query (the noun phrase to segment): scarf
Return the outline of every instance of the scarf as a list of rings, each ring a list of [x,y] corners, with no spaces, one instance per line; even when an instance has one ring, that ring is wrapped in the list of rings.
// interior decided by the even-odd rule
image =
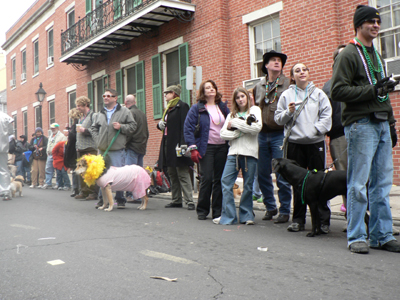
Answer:
[[[177,97],[173,99],[168,102],[166,109],[165,108],[162,118],[163,122],[165,119],[164,119],[166,114],[169,109],[175,106],[176,106],[176,104],[181,100],[179,99],[181,98]],[[164,130],[163,131],[164,133]]]

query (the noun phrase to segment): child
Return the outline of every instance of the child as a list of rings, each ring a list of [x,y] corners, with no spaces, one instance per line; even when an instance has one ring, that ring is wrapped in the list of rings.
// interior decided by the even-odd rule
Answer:
[[[53,160],[53,166],[56,170],[56,179],[58,187],[58,190],[63,190],[67,191],[70,190],[71,186],[70,180],[66,169],[64,165],[64,147],[66,143],[65,141],[61,141],[56,144],[52,150]]]

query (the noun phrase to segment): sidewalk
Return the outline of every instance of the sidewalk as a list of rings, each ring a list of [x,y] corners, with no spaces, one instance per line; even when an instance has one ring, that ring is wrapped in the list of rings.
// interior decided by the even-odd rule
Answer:
[[[393,222],[395,226],[400,226],[400,186],[393,185],[390,194],[390,203],[392,214]],[[331,216],[332,218],[345,220],[344,213],[340,211],[340,209],[342,202],[342,196],[338,196],[330,200]],[[263,203],[253,202],[253,209],[258,210],[265,211],[265,207]],[[162,193],[157,195],[157,197],[168,199],[171,199],[171,193]],[[278,189],[275,183],[274,175],[273,174],[274,193],[278,201],[277,193]],[[239,179],[235,182],[242,188],[242,178],[237,178]],[[194,201],[196,204],[198,197],[198,193],[193,194]],[[239,205],[240,197],[236,198],[235,197],[236,207],[240,206]]]

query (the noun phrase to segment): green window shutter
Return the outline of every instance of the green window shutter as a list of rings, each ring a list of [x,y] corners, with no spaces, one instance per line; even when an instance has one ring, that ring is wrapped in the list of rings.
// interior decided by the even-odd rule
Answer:
[[[122,104],[123,102],[123,74],[122,69],[118,70],[117,70],[115,74],[116,74],[116,88],[118,95],[118,99],[117,101]]]
[[[92,10],[92,0],[86,0],[86,14],[90,13]]]
[[[160,119],[162,116],[162,110],[163,106],[162,99],[161,75],[161,55],[159,54],[152,57],[152,82],[153,104],[153,113],[154,119]]]
[[[121,0],[115,0],[113,1],[114,9],[114,20],[119,18],[121,15],[121,11],[122,9],[121,4]]]
[[[144,66],[144,61],[140,61],[135,65],[135,69],[136,75],[135,73],[136,85],[136,95],[137,107],[145,113],[146,113],[145,92],[145,87]]]
[[[93,81],[91,81],[87,83],[88,95],[89,100],[90,98],[90,108],[93,112]]]
[[[109,75],[105,74],[107,75],[103,75],[102,77],[103,81],[103,94],[105,91],[105,89],[110,88],[109,81]]]
[[[134,7],[135,8],[142,4],[142,0],[134,0],[133,8]]]
[[[180,84],[182,87],[180,99],[184,102],[188,104],[189,106],[191,105],[190,100],[190,91],[186,89],[186,67],[190,65],[189,64],[188,43],[184,43],[178,47],[179,55],[179,76]]]

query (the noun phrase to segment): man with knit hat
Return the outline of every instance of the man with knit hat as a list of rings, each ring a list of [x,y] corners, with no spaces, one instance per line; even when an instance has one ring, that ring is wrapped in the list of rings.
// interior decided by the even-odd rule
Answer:
[[[400,243],[393,237],[392,228],[392,217],[389,202],[389,195],[392,185],[393,170],[391,133],[395,128],[395,121],[389,97],[389,92],[393,91],[398,82],[387,78],[384,69],[385,63],[373,45],[373,40],[378,36],[381,20],[378,10],[371,6],[358,5],[353,18],[356,36],[342,51],[335,61],[332,80],[331,95],[333,100],[342,102],[342,123],[345,128],[345,134],[347,142],[348,156],[347,185],[347,204],[348,227],[347,232],[348,246],[351,252],[367,254],[370,248],[395,252],[400,252]],[[368,203],[370,212],[369,233],[369,247],[367,243],[367,235],[364,218]]]
[[[30,188],[36,188],[34,187],[40,188],[44,185],[45,175],[45,168],[47,156],[46,151],[48,140],[43,134],[42,128],[36,127],[35,134],[30,143],[29,150],[32,151],[32,162],[31,177],[32,183]]]
[[[278,213],[271,176],[272,170],[271,162],[273,158],[282,158],[283,153],[281,148],[284,137],[284,127],[276,124],[274,120],[274,114],[277,108],[277,104],[280,96],[290,85],[290,80],[284,76],[282,70],[288,57],[284,54],[272,50],[264,54],[262,70],[266,75],[253,89],[255,101],[262,111],[263,126],[258,136],[259,149],[258,170],[258,182],[263,195],[263,201],[267,210],[263,220],[271,220]],[[289,219],[291,201],[292,197],[291,192],[291,187],[278,173],[277,176],[278,195],[280,203],[279,212],[279,216],[275,219],[275,223],[286,223]]]
[[[59,124],[57,123],[51,123],[50,128],[52,133],[50,137],[48,139],[47,150],[46,148],[47,157],[45,170],[46,178],[45,183],[42,187],[42,189],[47,189],[52,187],[52,180],[55,170],[53,164],[53,158],[52,151],[54,147],[58,142],[67,140],[67,138],[64,134],[59,131]],[[53,188],[58,189],[57,185]]]

